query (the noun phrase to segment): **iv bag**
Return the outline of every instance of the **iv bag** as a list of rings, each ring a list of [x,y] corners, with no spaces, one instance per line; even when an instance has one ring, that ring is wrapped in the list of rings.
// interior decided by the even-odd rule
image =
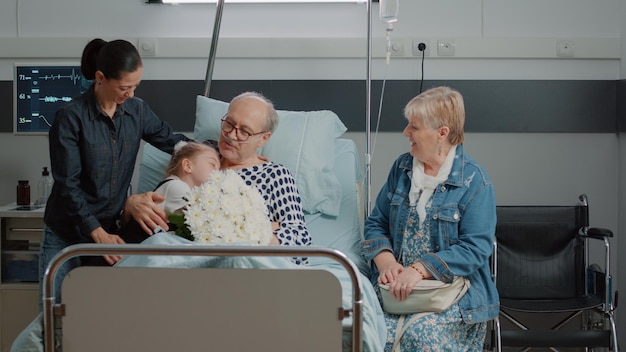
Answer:
[[[399,4],[399,0],[379,0],[379,10],[380,8],[379,14],[380,20],[389,24],[392,23],[397,22],[398,18]]]

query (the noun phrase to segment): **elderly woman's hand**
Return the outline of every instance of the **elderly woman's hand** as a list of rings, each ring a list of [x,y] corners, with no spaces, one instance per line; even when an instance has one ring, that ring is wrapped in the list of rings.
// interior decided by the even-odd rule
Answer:
[[[131,217],[135,219],[146,233],[151,235],[157,227],[168,230],[167,217],[164,210],[159,204],[165,200],[163,196],[153,192],[147,192],[145,193],[132,195],[126,200],[124,209],[123,220],[126,223]]]
[[[421,273],[415,269],[410,267],[405,268],[398,262],[390,251],[383,251],[374,258],[374,261],[379,271],[378,284],[388,284],[391,292],[394,297],[400,301],[404,300],[411,293],[414,286],[420,281],[424,279]],[[420,270],[424,271],[423,266]]]
[[[394,281],[396,277],[400,272],[403,268],[403,266],[397,262],[394,256],[391,252],[387,251],[383,251],[377,255],[374,259],[374,261],[379,271],[378,284],[388,284]]]
[[[396,277],[396,279],[389,284],[391,295],[400,301],[402,301],[408,297],[412,291],[414,286],[419,282],[424,279],[421,273],[415,269],[411,267],[403,267],[400,272]]]

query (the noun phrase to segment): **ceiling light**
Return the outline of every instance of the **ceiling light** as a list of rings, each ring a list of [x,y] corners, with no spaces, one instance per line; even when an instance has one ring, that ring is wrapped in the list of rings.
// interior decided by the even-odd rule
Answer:
[[[364,3],[368,0],[225,0],[226,3]],[[181,3],[215,3],[219,0],[161,0],[162,3],[176,4]]]

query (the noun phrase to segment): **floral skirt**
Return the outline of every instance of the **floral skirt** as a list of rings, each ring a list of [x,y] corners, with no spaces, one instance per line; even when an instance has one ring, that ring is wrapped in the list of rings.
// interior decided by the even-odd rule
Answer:
[[[487,323],[466,324],[462,319],[458,304],[455,304],[444,312],[425,315],[413,322],[400,339],[400,350],[406,352],[418,351],[423,352],[435,351],[444,352],[482,352],[486,333]],[[384,352],[391,352],[396,338],[396,332],[401,330],[403,326],[398,326],[399,322],[408,322],[413,315],[405,315],[404,319],[400,319],[401,315],[396,315],[385,313],[385,318],[388,334]]]

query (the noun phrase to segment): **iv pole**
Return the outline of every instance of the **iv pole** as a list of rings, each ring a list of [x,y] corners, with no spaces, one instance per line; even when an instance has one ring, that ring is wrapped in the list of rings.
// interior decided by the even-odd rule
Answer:
[[[203,94],[205,97],[209,97],[210,88],[212,80],[215,59],[221,23],[222,16],[223,12],[224,0],[218,0],[217,2],[216,13],[212,38],[209,57],[206,74],[205,81],[205,85]]]
[[[370,214],[371,208],[371,153],[371,85],[371,81],[372,41],[372,21],[371,14],[372,0],[367,0],[367,50],[366,71],[367,69],[366,78],[366,141],[365,164],[365,177],[364,181],[365,189],[365,212],[364,216],[366,217]]]

